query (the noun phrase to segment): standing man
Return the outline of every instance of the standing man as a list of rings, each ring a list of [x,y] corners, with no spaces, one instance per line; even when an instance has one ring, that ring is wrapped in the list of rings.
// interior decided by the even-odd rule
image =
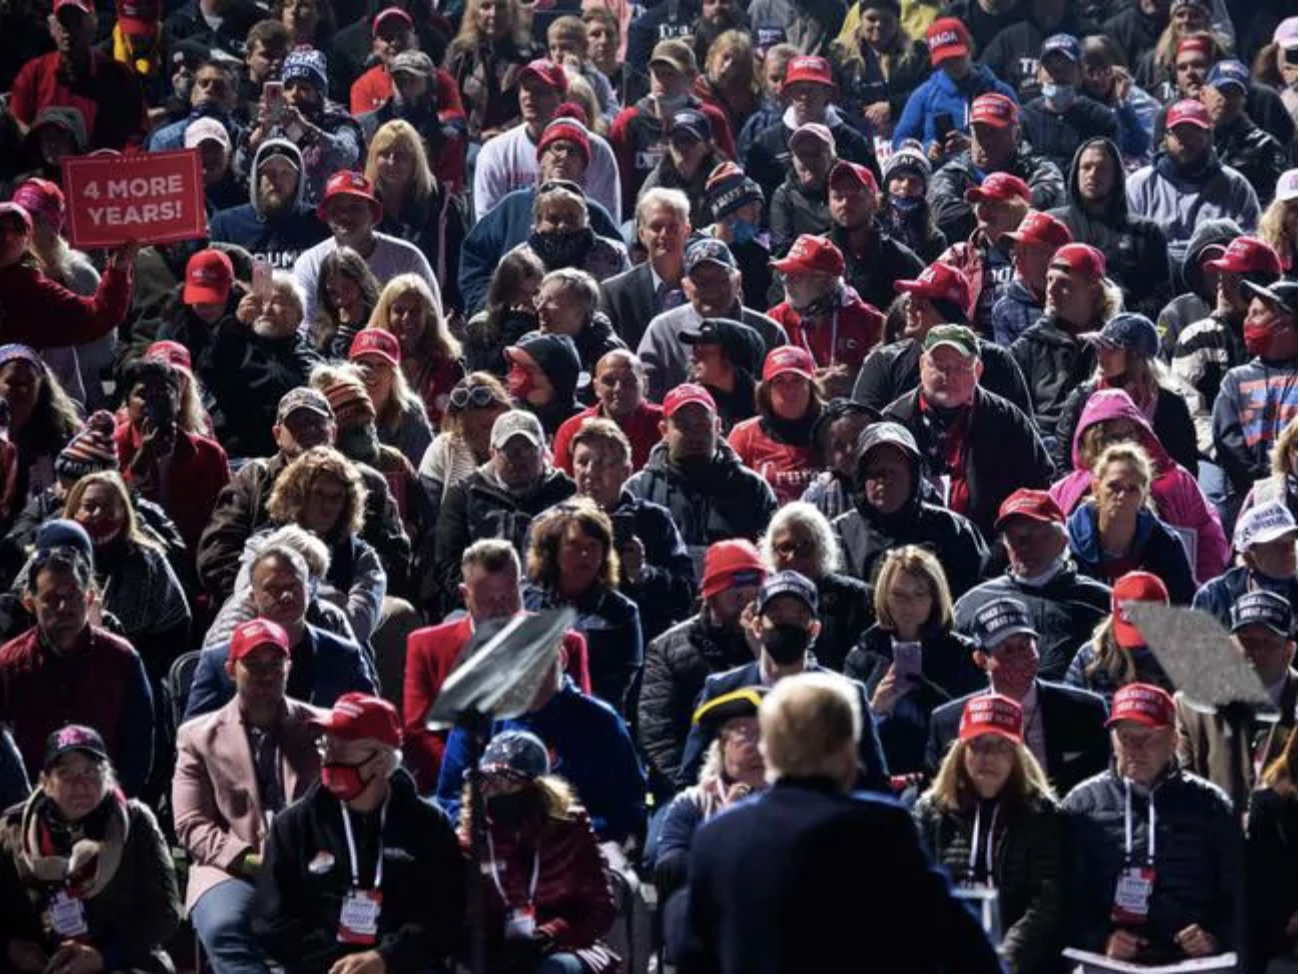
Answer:
[[[843,678],[829,674],[806,674],[784,680],[760,706],[761,747],[773,787],[728,814],[703,824],[692,847],[686,944],[677,955],[687,972],[856,972],[875,967],[890,971],[997,971],[1001,965],[973,917],[954,900],[942,875],[927,861],[909,817],[901,807],[851,791],[857,778],[857,745],[865,719],[857,691]],[[858,886],[853,897],[845,897],[846,878],[888,877],[888,884]],[[922,940],[895,937],[912,929],[918,916],[926,919],[928,937]]]

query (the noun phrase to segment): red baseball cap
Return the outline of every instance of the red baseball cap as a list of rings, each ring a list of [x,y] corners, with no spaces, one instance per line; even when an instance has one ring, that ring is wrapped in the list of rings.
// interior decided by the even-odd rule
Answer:
[[[1145,571],[1133,571],[1117,579],[1112,589],[1111,604],[1114,635],[1117,643],[1123,648],[1132,649],[1146,646],[1147,642],[1135,624],[1131,622],[1124,607],[1127,602],[1148,602],[1169,605],[1170,597],[1166,586],[1159,577]]]
[[[10,201],[0,202],[0,217],[10,215],[17,218],[27,233],[31,234],[33,227],[31,213],[21,204]]]
[[[568,79],[563,67],[548,59],[535,59],[527,64],[519,71],[518,79],[521,84],[525,78],[532,77],[562,93],[567,92],[568,86]]]
[[[926,39],[932,66],[937,66],[946,59],[969,54],[971,46],[969,33],[964,23],[956,18],[946,17],[934,20],[926,32]]]
[[[390,6],[379,11],[372,20],[372,34],[377,36],[381,25],[385,20],[396,19],[402,21],[407,29],[414,29],[414,22],[412,17],[405,9],[395,6]]]
[[[985,202],[1005,202],[1017,198],[1027,201],[1031,199],[1031,190],[1024,180],[1012,174],[1003,172],[996,172],[987,175],[980,185],[967,189],[964,195],[965,201],[970,204]]]
[[[1051,262],[1051,267],[1065,270],[1082,276],[1093,282],[1100,282],[1106,275],[1106,263],[1104,254],[1093,246],[1081,243],[1070,243],[1058,249]]]
[[[331,711],[309,722],[312,726],[347,740],[375,739],[394,749],[400,747],[400,724],[395,707],[384,699],[356,692],[349,692],[339,697]]]
[[[963,709],[959,731],[959,739],[964,742],[986,734],[996,735],[1018,744],[1023,742],[1023,710],[1021,704],[1008,697],[993,693],[976,696],[968,700]]]
[[[827,238],[802,233],[796,240],[785,258],[772,261],[771,265],[783,274],[796,273],[819,273],[836,277],[842,276],[845,269],[844,257],[838,247]]]
[[[702,597],[708,598],[737,586],[760,586],[767,577],[767,569],[756,546],[747,539],[732,539],[717,542],[709,546],[705,554],[702,583]]]
[[[1006,522],[1015,517],[1024,517],[1038,522],[1047,523],[1065,524],[1066,518],[1060,506],[1047,491],[1024,488],[1020,488],[1007,497],[1000,506],[994,528],[999,531]]]
[[[762,373],[762,380],[766,382],[784,373],[793,373],[810,381],[814,380],[816,365],[810,352],[800,347],[791,345],[784,345],[771,350],[766,356]]]
[[[822,57],[805,55],[796,57],[790,60],[787,67],[783,85],[788,85],[800,82],[808,82],[830,87],[835,87],[830,64],[828,60]]]
[[[1268,243],[1257,237],[1251,236],[1241,236],[1234,239],[1219,258],[1202,262],[1202,267],[1242,274],[1256,273],[1276,276],[1282,273],[1281,263],[1278,255]]]
[[[184,304],[223,304],[227,301],[234,279],[234,269],[230,258],[222,251],[215,249],[204,249],[191,256],[186,266],[185,283],[182,296]]]
[[[317,213],[322,222],[327,220],[326,205],[330,199],[343,196],[354,196],[368,201],[376,222],[382,217],[382,206],[375,194],[371,182],[361,173],[350,170],[339,170],[329,177]]]
[[[155,31],[163,17],[162,0],[117,0],[116,7],[117,24],[124,33],[131,35],[150,34]]]
[[[356,333],[349,349],[349,360],[356,360],[363,356],[372,355],[382,358],[394,367],[400,366],[400,343],[396,337],[383,329],[373,328],[365,328]]]
[[[692,383],[683,383],[670,390],[664,398],[662,404],[665,419],[672,417],[678,410],[690,404],[698,404],[704,407],[716,416],[717,410],[716,403],[707,389],[700,385]]]
[[[147,349],[143,358],[147,360],[164,362],[176,368],[192,375],[192,360],[188,349],[181,343],[171,340],[160,340],[150,345]]]
[[[976,98],[971,104],[970,119],[972,125],[976,123],[986,124],[999,128],[1005,128],[1017,123],[1019,116],[1019,106],[1013,99],[998,93],[987,93]]]
[[[1186,51],[1194,51],[1204,54],[1208,59],[1213,60],[1214,48],[1212,38],[1207,34],[1194,34],[1181,38],[1176,47],[1175,59]]]
[[[1140,683],[1133,683],[1120,688],[1113,697],[1111,714],[1105,725],[1110,727],[1124,721],[1132,721],[1150,728],[1171,728],[1175,721],[1175,708],[1172,696],[1161,687]]]
[[[873,171],[866,166],[847,160],[841,159],[834,164],[828,173],[828,186],[834,184],[840,176],[849,176],[874,195],[879,193],[879,186]]]
[[[1032,211],[1024,218],[1017,230],[1003,235],[1002,241],[1010,240],[1016,244],[1035,244],[1059,248],[1073,241],[1072,233],[1064,222],[1046,212]]]
[[[943,262],[935,262],[925,268],[917,279],[895,281],[894,286],[896,291],[932,301],[947,301],[964,310],[969,308],[971,297],[969,280],[955,267]]]
[[[1207,108],[1197,99],[1185,99],[1175,103],[1168,111],[1166,118],[1165,129],[1171,129],[1180,124],[1192,125],[1207,131],[1213,131],[1214,126]]]
[[[238,625],[232,634],[228,656],[228,661],[232,664],[251,654],[255,650],[264,646],[276,648],[283,656],[290,656],[290,642],[286,631],[278,624],[262,618],[256,618]]]

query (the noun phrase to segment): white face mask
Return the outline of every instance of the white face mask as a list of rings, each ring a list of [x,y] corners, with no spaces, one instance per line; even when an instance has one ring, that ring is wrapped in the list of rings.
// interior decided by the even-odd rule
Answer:
[[[1042,86],[1042,93],[1050,108],[1058,112],[1067,111],[1077,100],[1078,94],[1077,87],[1047,83]]]

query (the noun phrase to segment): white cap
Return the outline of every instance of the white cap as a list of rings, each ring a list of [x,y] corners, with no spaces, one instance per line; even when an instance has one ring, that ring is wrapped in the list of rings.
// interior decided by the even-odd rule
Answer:
[[[187,126],[184,134],[184,148],[196,148],[206,141],[215,141],[222,145],[228,152],[231,148],[231,142],[229,134],[222,123],[211,117],[203,117],[194,121]]]
[[[1297,532],[1297,522],[1287,507],[1279,501],[1271,501],[1256,506],[1240,515],[1234,535],[1234,546],[1238,552],[1243,552],[1252,545],[1271,542],[1288,534]]]

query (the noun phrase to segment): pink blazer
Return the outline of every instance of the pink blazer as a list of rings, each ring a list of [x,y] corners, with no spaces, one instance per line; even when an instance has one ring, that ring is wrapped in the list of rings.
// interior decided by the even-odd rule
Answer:
[[[194,861],[189,873],[186,903],[188,911],[209,888],[232,877],[230,868],[247,850],[261,852],[267,831],[249,743],[236,698],[215,712],[194,719],[181,726],[178,735],[178,756],[173,783],[173,803],[177,836]],[[301,796],[319,775],[319,758],[315,745],[317,733],[307,725],[308,720],[322,713],[303,702],[287,699],[288,712],[278,733],[285,800],[291,802]]]

